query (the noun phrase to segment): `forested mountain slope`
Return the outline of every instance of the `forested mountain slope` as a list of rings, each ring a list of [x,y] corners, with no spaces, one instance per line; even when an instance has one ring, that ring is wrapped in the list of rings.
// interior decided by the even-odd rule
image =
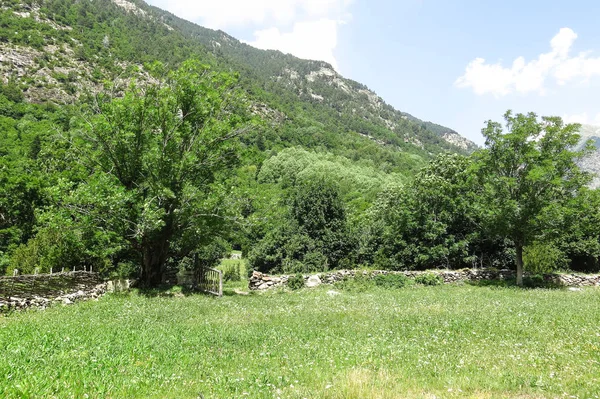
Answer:
[[[124,83],[131,77],[147,77],[144,65],[158,60],[172,67],[193,56],[218,69],[239,72],[242,85],[255,100],[255,111],[270,122],[270,128],[246,138],[247,144],[258,144],[260,150],[297,146],[335,153],[354,160],[369,159],[384,171],[395,171],[410,175],[436,152],[470,152],[475,145],[448,128],[420,120],[393,108],[362,84],[343,78],[328,63],[303,60],[275,51],[258,50],[222,32],[203,28],[140,1],[110,0],[88,1],[47,0],[22,2],[4,2],[0,15],[0,68],[5,83],[13,82],[17,87],[23,89],[26,99],[36,102],[74,103],[82,96],[100,90],[106,80]]]
[[[253,268],[264,271],[305,272],[362,265],[395,268],[463,267],[475,264],[508,265],[506,243],[478,226],[489,201],[482,195],[474,157],[464,156],[476,147],[453,130],[394,109],[364,85],[344,78],[327,63],[300,59],[274,51],[257,50],[220,31],[202,28],[142,2],[121,0],[41,0],[1,2],[0,16],[0,273],[45,271],[65,267],[90,266],[108,276],[137,276],[149,286],[159,285],[168,272],[213,265],[232,248],[243,250]]]

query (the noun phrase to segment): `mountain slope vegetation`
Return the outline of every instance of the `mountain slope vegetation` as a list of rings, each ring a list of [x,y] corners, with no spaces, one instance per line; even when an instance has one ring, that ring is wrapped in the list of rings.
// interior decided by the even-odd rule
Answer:
[[[252,267],[265,272],[312,272],[360,265],[390,269],[457,268],[475,266],[514,267],[517,260],[540,271],[566,267],[597,271],[600,265],[599,192],[583,189],[587,179],[575,163],[585,152],[583,147],[574,150],[564,145],[578,141],[577,126],[563,124],[559,117],[540,119],[534,114],[506,116],[506,133],[500,124],[488,124],[488,148],[480,150],[453,130],[394,109],[363,84],[342,77],[328,63],[301,59],[275,51],[258,50],[220,31],[205,29],[138,0],[31,0],[3,2],[0,11],[0,252],[0,272],[30,272],[70,267],[92,267],[106,275],[139,276],[148,286],[156,286],[171,272],[213,265],[232,248],[245,252]],[[523,168],[514,169],[516,156],[526,161]]]
[[[175,67],[187,58],[194,57],[221,70],[240,72],[240,83],[256,100],[257,111],[275,123],[274,133],[263,138],[268,148],[281,148],[295,145],[328,150],[353,159],[368,158],[388,169],[412,173],[433,154],[445,151],[466,152],[475,147],[450,129],[421,121],[407,114],[395,110],[363,85],[342,77],[324,62],[302,60],[276,51],[264,51],[253,48],[222,32],[203,28],[141,2],[103,0],[91,2],[79,2],[64,0],[47,0],[40,2],[14,2],[3,7],[1,16],[2,70],[7,82],[10,78],[26,86],[25,97],[36,102],[51,100],[61,103],[72,102],[83,94],[99,90],[105,79],[122,81],[132,76],[144,75],[144,64],[156,61]]]

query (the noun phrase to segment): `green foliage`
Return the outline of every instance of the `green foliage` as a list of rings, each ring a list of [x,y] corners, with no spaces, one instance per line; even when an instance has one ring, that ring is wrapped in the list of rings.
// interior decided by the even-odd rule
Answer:
[[[310,237],[316,239],[320,239],[330,232],[334,232],[343,229],[346,219],[345,207],[340,198],[339,188],[330,180],[324,177],[305,180],[296,187],[293,197],[291,207],[291,215],[300,228]]]
[[[433,273],[431,273],[427,272],[429,273],[424,273],[417,276],[414,278],[415,283],[424,285],[429,286],[435,286],[442,285],[443,283],[443,279],[440,275]]]
[[[49,68],[67,99],[76,98],[80,88],[73,83],[76,78],[96,83],[120,79],[131,65],[146,65],[158,61],[175,68],[190,57],[198,58],[221,71],[239,71],[242,77],[241,84],[256,100],[263,113],[273,120],[273,129],[245,136],[243,142],[259,150],[301,146],[321,151],[326,150],[353,160],[369,159],[381,170],[411,174],[424,164],[431,154],[446,150],[463,151],[444,140],[441,135],[453,131],[395,110],[380,100],[375,105],[365,86],[341,77],[333,77],[318,75],[324,68],[331,69],[328,63],[302,60],[290,55],[255,49],[221,32],[201,27],[141,2],[136,2],[139,12],[126,11],[110,0],[87,2],[69,2],[62,0],[45,0],[34,13],[31,7],[19,2],[8,3],[0,14],[0,38],[4,43],[37,49],[41,54],[36,60],[36,68]],[[315,92],[325,99],[319,102],[310,95]],[[60,47],[56,52],[47,51],[47,45]],[[76,61],[90,66],[82,70]],[[293,71],[299,79],[291,79],[289,71]],[[30,13],[29,17],[18,16],[14,13]],[[27,84],[44,85],[44,83],[31,81]],[[317,79],[308,78],[317,74]]]
[[[15,249],[10,260],[10,267],[6,273],[11,274],[14,269],[18,269],[21,274],[33,274],[37,268],[39,272],[48,273],[52,270],[59,271],[63,268],[70,270],[74,267],[81,267],[84,260],[82,256],[84,249],[81,241],[74,231],[66,229],[62,229],[46,228],[37,233],[35,237]]]
[[[248,262],[251,269],[266,273],[302,272],[304,267],[301,262],[305,253],[310,252],[315,246],[314,241],[305,235],[299,234],[297,226],[289,222],[267,233],[267,235],[254,246],[248,255]]]
[[[600,271],[600,196],[597,191],[581,189],[588,180],[576,164],[585,151],[576,151],[578,125],[566,125],[559,119],[507,113],[505,126],[490,121],[485,128],[486,148],[470,156],[446,153],[466,153],[441,138],[454,131],[398,111],[371,95],[365,86],[333,74],[328,63],[302,60],[283,53],[254,49],[221,32],[202,28],[141,2],[133,1],[139,12],[127,12],[111,0],[85,1],[46,0],[40,3],[7,1],[0,12],[0,41],[14,49],[35,50],[35,59],[25,74],[6,76],[0,87],[0,274],[15,267],[50,267],[59,263],[93,265],[107,275],[139,271],[147,285],[156,285],[168,268],[191,267],[195,253],[206,266],[217,264],[223,240],[248,254],[251,267],[264,272],[305,273],[364,265],[388,270],[478,267],[514,267],[536,271],[564,268],[585,271]],[[265,119],[246,130],[251,114]],[[89,86],[106,88],[98,97]]]
[[[339,188],[340,194],[351,211],[364,211],[374,200],[384,185],[396,180],[404,180],[400,175],[384,173],[365,162],[355,161],[342,157],[320,152],[310,152],[300,148],[289,148],[264,161],[258,175],[258,181],[262,183],[278,183],[282,188],[293,187],[301,180],[305,181],[322,178],[326,176],[331,180],[336,182]]]
[[[230,281],[234,282],[241,281],[241,266],[240,262],[235,262],[237,263],[232,263],[227,266],[228,267],[223,267],[223,272],[224,270],[223,277],[224,281]]]
[[[458,155],[440,155],[418,174],[412,183],[406,186],[396,184],[390,185],[383,190],[374,206],[369,212],[367,221],[362,229],[364,238],[361,244],[361,261],[373,264],[378,268],[391,269],[421,269],[436,268],[441,266],[458,268],[471,266],[479,260],[481,255],[486,252],[492,257],[496,258],[493,240],[482,236],[479,227],[482,221],[481,212],[480,192],[472,159]]]
[[[550,215],[546,215],[552,223],[553,228],[545,230],[542,238],[545,243],[552,243],[555,248],[559,249],[568,259],[570,269],[585,272],[600,272],[600,242],[598,228],[600,224],[600,190],[590,190],[584,189],[579,192],[577,196],[569,201],[567,205]]]
[[[516,249],[517,279],[518,285],[522,284],[523,272],[523,248],[532,243],[547,229],[552,227],[552,220],[543,216],[565,205],[580,191],[590,178],[578,168],[577,162],[586,152],[573,150],[579,141],[578,131],[581,125],[573,124],[565,125],[560,117],[544,117],[540,122],[534,113],[513,115],[510,111],[505,114],[506,129],[499,123],[489,121],[482,133],[486,139],[486,148],[476,155],[480,166],[479,172],[484,185],[483,197],[486,204],[486,224],[492,232],[512,240]]]
[[[231,253],[231,248],[226,240],[218,238],[211,241],[194,251],[193,255],[194,263],[188,270],[193,270],[197,267],[210,268],[215,268],[227,254]],[[239,263],[230,269],[235,269],[230,272],[231,276],[235,275],[236,272],[239,277]],[[231,281],[237,281],[236,279]]]
[[[245,120],[241,111],[243,100],[234,89],[235,78],[226,74],[212,72],[205,66],[192,61],[183,64],[179,70],[168,74],[164,82],[139,87],[132,85],[121,99],[101,96],[96,109],[90,110],[89,120],[72,139],[76,144],[71,150],[86,163],[95,164],[105,174],[111,177],[116,189],[121,190],[130,202],[124,210],[126,225],[123,235],[131,238],[131,247],[137,250],[142,263],[142,280],[148,285],[160,284],[169,258],[175,255],[183,257],[203,244],[196,236],[214,237],[224,224],[221,212],[213,211],[222,201],[218,185],[224,172],[236,162],[236,149],[233,141]]]
[[[164,272],[207,245],[217,236],[226,237],[244,250],[264,246],[261,268],[312,271],[352,265],[362,214],[371,205],[383,185],[414,173],[432,154],[450,148],[440,137],[445,128],[422,122],[383,103],[373,105],[362,84],[339,78],[346,90],[336,86],[320,75],[311,83],[307,77],[331,66],[321,62],[305,61],[286,55],[253,49],[219,32],[201,28],[138,1],[134,5],[144,12],[126,12],[112,1],[77,2],[47,0],[34,7],[32,2],[7,2],[0,12],[0,40],[16,48],[36,48],[34,64],[25,76],[7,77],[7,83],[0,85],[0,156],[0,271],[5,271],[13,250],[29,242],[41,230],[69,224],[85,244],[84,263],[101,265],[110,274],[121,264],[138,264],[146,284],[156,284]],[[267,119],[252,132],[243,131],[237,147],[231,139],[244,123],[249,109]],[[301,198],[303,188],[326,178],[337,183],[333,195],[325,186],[315,189],[320,195]],[[46,92],[57,103],[75,102],[74,107],[30,104],[23,99],[44,103]],[[300,78],[296,81],[273,79],[287,69],[295,71]],[[105,83],[106,92],[94,97],[85,85]],[[326,101],[320,102],[306,94],[313,90],[322,94]],[[124,80],[132,84],[125,88],[108,82]],[[202,66],[184,60],[191,56],[202,60]],[[225,172],[242,163],[235,177]],[[43,67],[50,78],[36,78]],[[415,137],[424,145],[422,149],[410,143]],[[239,77],[224,72],[240,71]]]
[[[352,245],[347,226],[345,206],[341,200],[338,187],[332,182],[323,177],[299,182],[292,192],[290,202],[288,217],[284,224],[271,230],[251,251],[248,257],[251,268],[262,272],[277,273],[314,272],[325,271],[340,266],[343,260],[351,256]]]
[[[305,280],[302,274],[298,273],[288,279],[287,284],[288,287],[293,290],[298,290],[305,287]]]
[[[125,279],[136,278],[140,273],[140,265],[132,261],[126,260],[116,264],[116,266],[109,269],[109,278],[114,279]]]
[[[552,243],[543,243],[537,242],[525,247],[523,253],[523,260],[529,272],[536,274],[552,273],[558,270],[565,270],[568,266],[568,257],[561,251],[562,250]]]
[[[369,272],[365,273],[359,270],[357,270],[355,275],[352,277],[345,276],[343,280],[338,282],[334,284],[335,288],[348,292],[359,293],[365,292],[370,290],[375,284],[374,280]]]
[[[380,287],[386,288],[395,289],[403,288],[411,284],[411,280],[402,274],[378,274],[373,279],[376,285]]]
[[[17,82],[13,79],[12,79],[5,85],[0,82],[0,95],[3,95],[9,101],[16,103],[20,103],[24,101],[24,95],[22,89]]]

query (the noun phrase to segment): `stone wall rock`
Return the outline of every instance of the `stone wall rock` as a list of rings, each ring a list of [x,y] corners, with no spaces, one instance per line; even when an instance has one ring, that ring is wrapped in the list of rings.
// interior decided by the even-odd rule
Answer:
[[[7,277],[0,277],[0,313],[27,309],[32,308],[45,309],[54,304],[69,305],[79,301],[96,300],[109,291],[110,282],[103,282],[97,273],[77,271],[75,272]],[[121,281],[118,285],[123,289]],[[116,285],[112,282],[112,288]]]
[[[21,298],[19,297],[14,297],[0,298],[0,313],[6,312],[23,310],[33,308],[44,310],[54,304],[70,305],[80,301],[97,300],[107,292],[107,286],[106,282],[84,290],[79,290],[75,292],[68,293],[54,297],[44,297],[36,295]]]
[[[305,282],[307,286],[318,286],[317,281],[323,284],[327,284],[331,285],[349,278],[353,278],[359,273],[365,276],[371,276],[391,274],[402,274],[409,278],[413,278],[425,273],[433,273],[442,277],[444,283],[455,283],[469,281],[496,280],[505,280],[515,278],[516,276],[515,272],[510,270],[468,269],[462,270],[443,270],[421,271],[385,271],[341,270],[310,275],[304,275]],[[544,276],[545,281],[554,284],[569,287],[600,286],[600,275],[564,274],[549,274]],[[261,291],[279,287],[286,286],[290,275],[272,276],[254,271],[249,281],[249,290]]]

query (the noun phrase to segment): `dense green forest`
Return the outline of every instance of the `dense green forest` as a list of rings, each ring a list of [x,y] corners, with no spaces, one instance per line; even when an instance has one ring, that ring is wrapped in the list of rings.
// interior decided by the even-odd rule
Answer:
[[[184,268],[213,264],[233,248],[243,250],[252,269],[273,273],[314,272],[337,268],[418,269],[480,267],[514,268],[539,273],[563,269],[600,271],[600,193],[586,187],[591,177],[581,171],[577,163],[588,151],[579,147],[578,125],[565,125],[560,118],[507,113],[502,124],[490,122],[484,127],[485,149],[456,145],[457,132],[392,109],[361,84],[339,77],[326,63],[301,60],[281,53],[254,49],[220,32],[204,29],[137,1],[135,9],[127,11],[108,0],[90,2],[50,0],[6,3],[0,13],[0,47],[6,55],[1,65],[4,79],[0,86],[0,273],[28,272],[90,267],[108,276],[137,276],[149,286],[159,285],[166,273]]]

